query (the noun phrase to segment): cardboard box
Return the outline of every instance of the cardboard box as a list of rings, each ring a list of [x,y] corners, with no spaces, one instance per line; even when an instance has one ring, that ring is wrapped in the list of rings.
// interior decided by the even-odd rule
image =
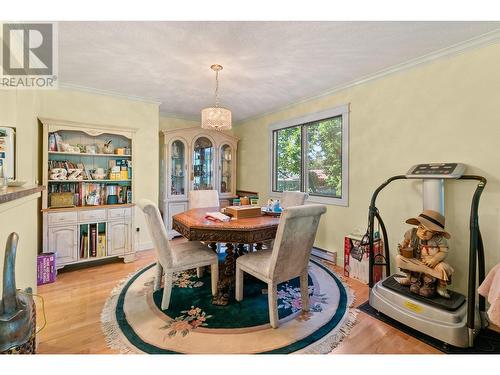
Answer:
[[[110,175],[110,180],[120,180],[121,178],[121,173],[119,172],[111,172]]]
[[[55,281],[56,277],[56,260],[55,253],[45,253],[37,256],[37,285],[41,285],[51,283]]]
[[[349,235],[345,237],[344,246],[344,276],[356,279],[366,284],[369,284],[369,245],[364,245],[360,248],[361,237],[353,235]],[[385,266],[375,266],[373,275],[374,279],[374,283],[380,281],[383,277]],[[383,241],[380,239],[375,239],[374,246],[374,254],[383,254]],[[351,255],[352,248],[357,248],[357,250],[362,250],[363,254],[361,260],[358,260]]]
[[[246,218],[257,217],[262,216],[262,212],[260,207],[257,207],[249,205],[244,205],[246,206],[230,206],[225,208],[225,213],[237,219]]]

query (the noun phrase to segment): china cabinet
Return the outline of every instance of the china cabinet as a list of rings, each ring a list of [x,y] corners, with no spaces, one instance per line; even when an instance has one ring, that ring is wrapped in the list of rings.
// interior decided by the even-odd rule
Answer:
[[[168,130],[162,132],[160,172],[160,205],[165,225],[168,229],[168,235],[170,239],[180,234],[172,229],[172,216],[178,213],[186,211],[189,207],[188,194],[190,190],[207,190],[216,189],[219,194],[221,208],[228,205],[231,199],[236,197],[236,159],[238,138],[222,132],[206,130],[197,127],[184,129]]]
[[[133,246],[133,175],[132,170],[134,129],[95,125],[41,118],[40,121],[43,128],[42,170],[43,184],[47,187],[42,194],[43,238],[42,252],[56,254],[56,265],[58,269],[70,264],[87,262],[110,257],[122,257],[126,263],[135,259],[135,250]]]

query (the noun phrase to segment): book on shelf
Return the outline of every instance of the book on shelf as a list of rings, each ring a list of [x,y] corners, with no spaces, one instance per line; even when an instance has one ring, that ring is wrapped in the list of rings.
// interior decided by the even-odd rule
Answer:
[[[101,232],[98,236],[97,243],[97,257],[102,257],[106,256],[106,235],[102,233]]]
[[[91,225],[90,228],[90,247],[89,252],[91,257],[97,257],[97,226],[95,225]]]
[[[89,235],[84,232],[80,237],[80,259],[86,259],[90,257],[106,257],[106,233],[101,233],[97,234],[97,231],[95,225],[90,227],[90,242],[89,239]]]
[[[89,250],[88,252],[89,246],[88,235],[87,233],[83,233],[80,238],[80,257],[81,259],[85,259],[89,257]]]

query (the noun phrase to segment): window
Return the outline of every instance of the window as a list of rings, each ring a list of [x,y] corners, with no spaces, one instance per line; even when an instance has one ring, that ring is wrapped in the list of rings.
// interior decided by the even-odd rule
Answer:
[[[348,182],[347,175],[348,159],[348,105],[274,125],[270,127],[271,134],[272,162],[271,184],[272,196],[284,191],[303,191],[309,194],[309,201],[342,205],[347,206]]]

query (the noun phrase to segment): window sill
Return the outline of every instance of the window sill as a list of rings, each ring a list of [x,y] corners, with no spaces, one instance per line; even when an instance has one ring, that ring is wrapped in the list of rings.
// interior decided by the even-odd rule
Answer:
[[[321,196],[309,196],[306,200],[306,204],[309,203],[318,203],[328,205],[339,206],[344,207],[348,207],[348,203],[347,199],[343,198],[319,197]],[[271,192],[269,195],[270,198],[275,199],[282,199],[282,194],[277,192]]]

